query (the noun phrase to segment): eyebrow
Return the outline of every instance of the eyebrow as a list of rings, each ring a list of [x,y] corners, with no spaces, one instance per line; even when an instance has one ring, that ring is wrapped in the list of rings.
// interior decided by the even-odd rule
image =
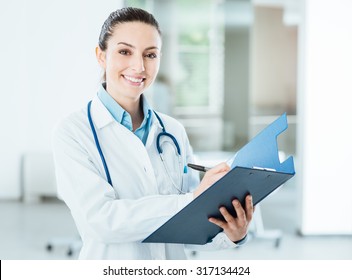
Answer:
[[[124,42],[120,42],[116,44],[118,45],[120,44],[125,45],[134,49],[136,48],[136,47],[128,43]],[[144,50],[158,49],[159,51],[159,48],[155,46],[150,46],[152,47],[148,47]]]

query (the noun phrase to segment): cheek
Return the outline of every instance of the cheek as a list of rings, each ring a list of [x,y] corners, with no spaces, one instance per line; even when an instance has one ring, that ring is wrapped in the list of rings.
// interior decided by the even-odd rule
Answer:
[[[109,71],[117,71],[122,68],[121,62],[120,64],[117,60],[116,62],[111,62],[107,63],[107,67],[106,70]]]
[[[109,71],[120,71],[129,66],[125,58],[123,57],[119,57],[112,55],[106,57],[106,70]]]
[[[157,74],[159,69],[160,63],[158,62],[152,62],[148,65],[149,71],[151,76],[155,77]]]

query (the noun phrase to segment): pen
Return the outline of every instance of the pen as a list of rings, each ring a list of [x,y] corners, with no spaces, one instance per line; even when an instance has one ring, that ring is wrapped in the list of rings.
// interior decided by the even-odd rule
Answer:
[[[201,171],[204,172],[208,171],[210,168],[211,170],[211,168],[199,165],[188,163],[187,166],[195,170]]]

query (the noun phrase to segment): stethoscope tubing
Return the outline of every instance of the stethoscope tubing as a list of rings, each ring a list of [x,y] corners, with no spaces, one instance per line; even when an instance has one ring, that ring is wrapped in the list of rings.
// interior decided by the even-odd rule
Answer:
[[[91,105],[92,101],[89,101],[87,108],[89,124],[90,124],[91,130],[92,131],[96,146],[100,156],[101,160],[103,164],[106,175],[107,180],[110,185],[113,186],[109,170],[105,159],[104,155],[100,146],[99,140],[95,129],[94,126],[91,115]]]
[[[163,151],[160,144],[160,140],[162,136],[165,136],[170,138],[173,142],[176,148],[178,155],[179,159],[181,156],[181,150],[179,145],[175,137],[171,134],[167,132],[166,131],[164,124],[161,119],[159,115],[154,111],[153,111],[159,122],[162,128],[162,132],[158,134],[156,141],[156,146],[161,159],[164,166],[168,175],[172,181],[172,183],[177,190],[181,192],[174,182],[173,181],[164,162],[163,156],[162,155]],[[112,186],[112,182],[109,170],[102,150],[99,141],[94,125],[91,114],[91,105],[92,101],[89,101],[87,107],[87,113],[88,119],[97,149],[99,153],[104,169],[108,183]],[[182,182],[181,184],[181,189],[182,187]]]

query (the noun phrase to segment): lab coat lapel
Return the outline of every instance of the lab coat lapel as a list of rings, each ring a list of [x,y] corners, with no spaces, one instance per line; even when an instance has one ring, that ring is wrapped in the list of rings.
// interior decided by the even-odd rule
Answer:
[[[135,145],[135,153],[139,154],[139,157],[145,159],[145,170],[149,170],[153,171],[149,173],[153,177],[152,181],[155,188],[145,189],[146,194],[154,194],[158,193],[158,188],[157,188],[155,175],[156,173],[154,169],[157,168],[153,163],[157,155],[157,150],[155,144],[155,140],[158,134],[162,129],[160,124],[154,114],[152,114],[153,118],[145,147],[141,141],[133,141],[137,140],[135,135],[130,131],[122,125],[116,122],[113,117],[100,100],[96,95],[92,102],[91,112],[94,124],[97,130],[103,129],[105,127],[112,124],[117,132],[117,134],[126,139],[129,138],[128,143]],[[145,153],[145,157],[141,155]],[[108,159],[109,157],[108,153],[107,155]]]
[[[92,118],[97,129],[100,129],[113,122],[114,122],[114,118],[113,117],[101,101],[97,95],[96,95],[92,101],[91,112]]]
[[[145,146],[147,150],[150,150],[152,147],[152,145],[157,145],[155,144],[157,135],[161,132],[162,128],[157,118],[156,119],[154,112],[152,116],[153,116],[152,125],[151,125],[147,140],[146,144]]]

